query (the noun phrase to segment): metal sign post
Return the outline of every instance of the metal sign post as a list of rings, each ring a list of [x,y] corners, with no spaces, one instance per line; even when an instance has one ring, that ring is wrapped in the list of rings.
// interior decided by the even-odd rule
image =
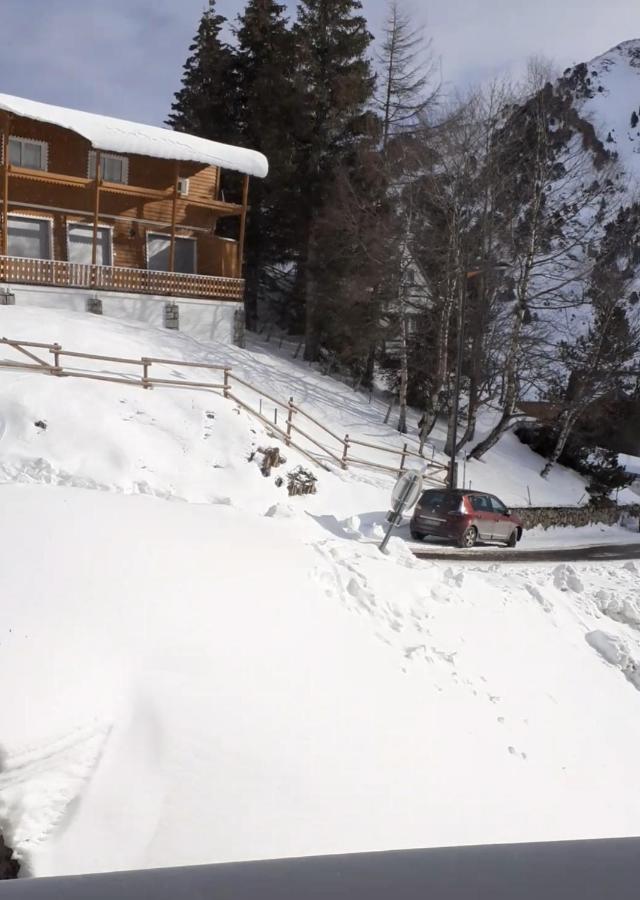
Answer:
[[[398,479],[392,493],[391,508],[387,515],[386,519],[389,524],[387,531],[379,547],[380,551],[384,553],[393,529],[401,523],[404,510],[408,507],[412,507],[416,502],[422,491],[422,476],[420,472],[410,470],[402,474]]]

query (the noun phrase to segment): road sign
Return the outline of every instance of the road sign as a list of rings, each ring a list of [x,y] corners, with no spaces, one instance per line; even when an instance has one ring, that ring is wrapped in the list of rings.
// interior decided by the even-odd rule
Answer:
[[[391,509],[387,515],[386,519],[389,524],[388,529],[378,549],[384,552],[390,537],[393,528],[401,524],[403,511],[408,507],[412,507],[416,502],[422,490],[422,473],[411,470],[402,474],[398,479],[393,489],[391,501]]]
[[[397,509],[400,505],[404,508],[414,506],[422,490],[422,476],[420,472],[414,470],[410,470],[403,473],[398,479],[393,489],[391,503],[393,510]]]

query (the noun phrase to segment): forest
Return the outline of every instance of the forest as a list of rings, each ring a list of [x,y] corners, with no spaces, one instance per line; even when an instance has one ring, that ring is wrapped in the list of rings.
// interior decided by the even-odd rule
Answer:
[[[449,420],[448,449],[480,459],[510,428],[540,453],[543,477],[559,461],[593,476],[595,498],[626,482],[616,453],[640,453],[640,305],[638,301],[640,203],[620,163],[614,140],[599,133],[581,108],[598,89],[585,63],[557,74],[544,58],[532,58],[519,82],[502,78],[459,93],[443,83],[437,49],[402,0],[391,0],[376,41],[358,0],[301,0],[291,20],[286,7],[271,0],[250,0],[236,20],[226,21],[211,0],[197,27],[166,124],[175,129],[263,151],[270,163],[269,177],[252,184],[245,259],[247,329],[274,327],[300,338],[306,360],[366,391],[382,385],[394,396],[398,430],[406,433],[408,408],[418,410],[421,441],[426,441],[439,417]],[[484,408],[492,410],[492,427],[478,435],[478,416]]]

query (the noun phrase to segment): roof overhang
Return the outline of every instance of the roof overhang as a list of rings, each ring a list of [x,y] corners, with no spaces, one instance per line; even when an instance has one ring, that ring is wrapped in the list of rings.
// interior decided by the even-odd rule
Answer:
[[[0,110],[18,116],[58,126],[76,133],[88,141],[94,149],[113,153],[137,155],[216,166],[256,177],[265,177],[268,172],[268,162],[265,156],[257,151],[225,144],[164,128],[56,106],[0,93]]]

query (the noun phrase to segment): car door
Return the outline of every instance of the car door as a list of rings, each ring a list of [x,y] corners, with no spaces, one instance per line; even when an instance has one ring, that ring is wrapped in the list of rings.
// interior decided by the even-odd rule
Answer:
[[[474,524],[477,529],[480,540],[489,541],[492,539],[494,514],[488,496],[483,494],[473,494],[469,497],[474,514]]]
[[[496,496],[492,495],[489,497],[494,515],[494,525],[493,540],[507,541],[512,530],[512,524],[507,514],[507,508]]]

